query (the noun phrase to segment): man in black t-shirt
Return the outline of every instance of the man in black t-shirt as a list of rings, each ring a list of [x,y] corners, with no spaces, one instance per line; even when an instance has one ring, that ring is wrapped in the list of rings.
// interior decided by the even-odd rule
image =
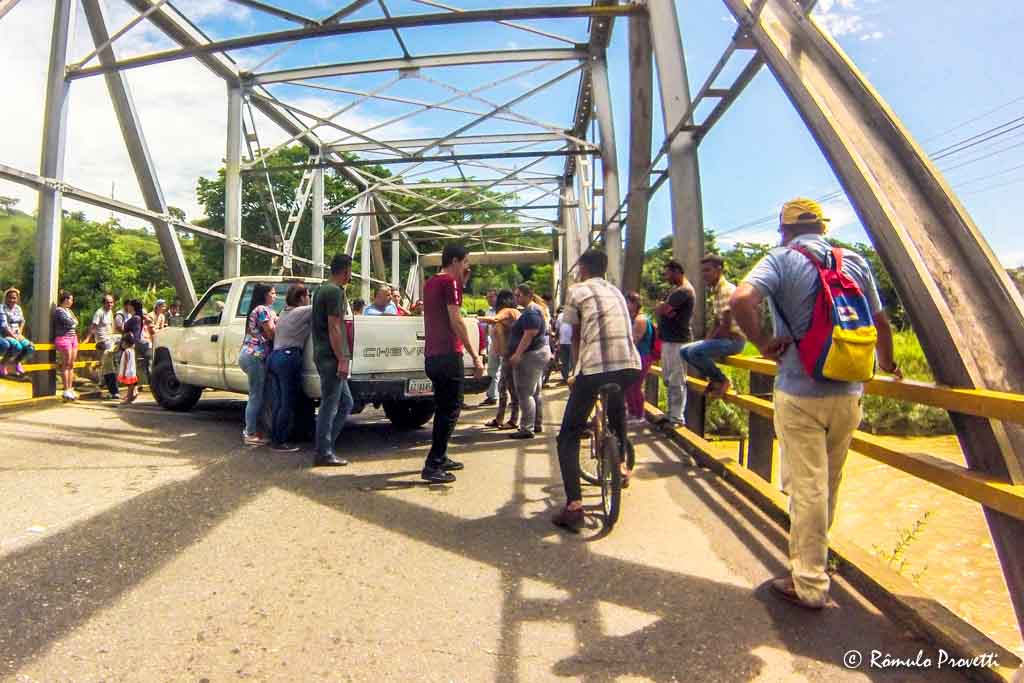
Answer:
[[[685,276],[683,266],[673,259],[665,263],[664,278],[672,287],[665,299],[654,309],[657,315],[659,336],[662,342],[661,363],[663,378],[667,388],[668,416],[673,425],[683,426],[686,401],[686,366],[680,355],[681,348],[692,340],[691,322],[696,299],[694,288]]]

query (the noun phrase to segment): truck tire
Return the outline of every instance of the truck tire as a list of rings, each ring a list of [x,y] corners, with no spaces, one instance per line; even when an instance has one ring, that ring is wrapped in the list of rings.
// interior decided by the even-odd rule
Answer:
[[[386,415],[395,427],[401,430],[412,430],[422,428],[434,415],[434,404],[432,400],[416,400],[414,401],[385,401],[382,406]]]
[[[192,409],[200,399],[203,388],[180,382],[174,372],[172,364],[169,360],[163,360],[155,365],[151,374],[151,389],[159,405],[165,409],[180,412],[186,412]]]

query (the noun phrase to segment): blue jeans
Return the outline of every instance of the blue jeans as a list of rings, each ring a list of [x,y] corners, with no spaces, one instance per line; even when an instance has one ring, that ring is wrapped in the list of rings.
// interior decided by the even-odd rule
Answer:
[[[264,359],[245,352],[240,352],[238,364],[248,377],[249,393],[245,413],[245,434],[250,436],[259,432],[260,424],[264,406],[266,377],[267,373]]]
[[[745,339],[721,338],[715,338],[687,344],[680,349],[680,356],[687,364],[695,368],[703,374],[713,382],[721,382],[725,380],[725,376],[714,362],[719,359],[742,352],[745,345]]]
[[[13,337],[8,337],[4,338],[0,338],[0,356],[3,363],[16,362],[20,362],[27,356],[35,351],[34,345],[27,339],[19,340]]]
[[[563,381],[567,381],[573,370],[572,357],[572,348],[571,344],[559,344],[559,361],[560,371]]]
[[[338,377],[336,364],[332,364],[328,367],[318,367],[321,389],[321,402],[316,421],[316,447],[318,456],[324,456],[334,452],[334,446],[352,410],[354,402],[347,380]]]
[[[295,404],[302,391],[301,382],[303,363],[303,348],[293,347],[294,348],[274,349],[268,360],[267,367],[271,398],[272,414],[271,438],[274,444],[281,444],[289,440]]]

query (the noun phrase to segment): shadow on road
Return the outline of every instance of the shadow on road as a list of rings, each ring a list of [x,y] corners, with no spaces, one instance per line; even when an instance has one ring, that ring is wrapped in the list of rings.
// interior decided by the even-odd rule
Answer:
[[[206,536],[215,527],[271,486],[296,494],[348,516],[499,569],[504,592],[497,680],[520,680],[522,625],[538,621],[572,625],[579,651],[555,664],[551,674],[597,680],[637,674],[657,681],[692,680],[747,682],[765,670],[762,648],[785,649],[799,657],[798,666],[822,662],[834,667],[845,650],[891,645],[893,653],[911,657],[916,651],[893,624],[841,590],[835,596],[842,609],[805,613],[744,587],[605,555],[587,534],[563,537],[550,524],[547,512],[529,514],[523,507],[538,502],[528,496],[527,485],[540,485],[550,511],[561,501],[553,432],[519,447],[515,457],[515,488],[510,498],[491,516],[467,519],[386,494],[422,485],[416,480],[430,431],[398,432],[366,416],[345,431],[343,453],[358,453],[352,467],[322,475],[303,468],[309,456],[272,454],[269,450],[178,451],[202,467],[194,477],[145,493],[0,559],[0,673],[13,673]],[[682,492],[698,500],[706,509],[687,511],[707,527],[714,548],[723,558],[745,547],[770,574],[783,572],[778,550],[786,546],[783,532],[760,516],[714,476],[680,462],[678,452],[654,437],[641,437],[645,458],[630,495],[642,495],[644,479],[679,478]],[[238,429],[242,404],[238,401],[209,401],[192,415],[176,415],[143,407],[118,412],[131,429],[171,434],[202,429],[229,443]],[[606,634],[601,611],[608,604],[642,612],[654,622],[624,636]],[[505,436],[459,432],[459,457],[487,457]],[[544,582],[567,593],[564,599],[527,599],[521,594],[525,580]],[[70,426],[59,434],[105,446],[109,430]],[[403,461],[399,471],[382,474],[360,474],[358,463],[384,459]],[[549,477],[527,477],[525,460],[548,457]],[[163,455],[181,446],[166,438],[157,447]],[[891,680],[902,675],[865,671],[870,678]],[[488,485],[468,478],[456,487]],[[30,437],[47,446],[50,437]]]

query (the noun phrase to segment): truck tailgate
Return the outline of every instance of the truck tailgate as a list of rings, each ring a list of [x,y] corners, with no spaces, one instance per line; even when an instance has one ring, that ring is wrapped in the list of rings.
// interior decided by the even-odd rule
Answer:
[[[352,375],[401,375],[407,377],[424,376],[424,353],[425,339],[423,318],[418,316],[356,316],[352,321],[354,332]],[[474,350],[479,349],[480,335],[476,318],[464,318]],[[464,356],[464,365],[470,372],[473,366],[471,356],[467,352]]]

